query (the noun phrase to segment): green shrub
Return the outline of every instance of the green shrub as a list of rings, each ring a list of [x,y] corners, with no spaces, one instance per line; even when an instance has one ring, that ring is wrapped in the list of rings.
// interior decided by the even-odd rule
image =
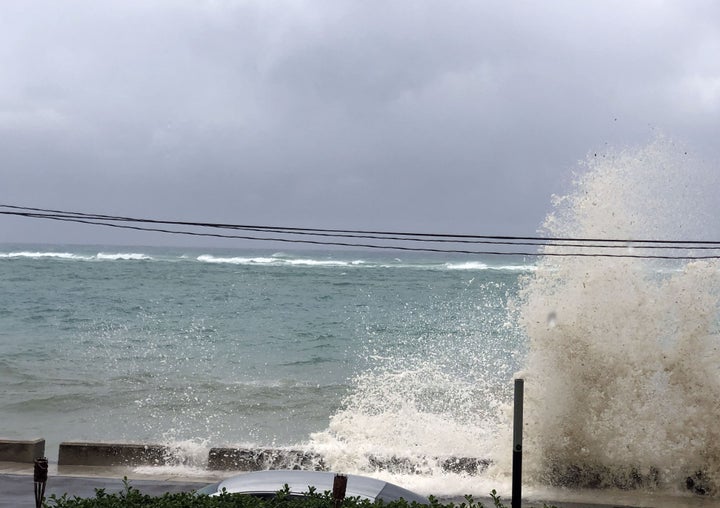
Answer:
[[[144,494],[131,486],[125,477],[123,491],[115,494],[109,494],[103,489],[96,489],[95,498],[84,498],[52,495],[44,504],[44,508],[217,508],[333,508],[334,503],[330,492],[318,493],[312,487],[304,497],[291,496],[287,485],[273,497],[261,498],[240,494],[223,492],[219,495],[212,497],[190,493],[167,493],[161,496],[152,496]],[[357,498],[347,498],[342,503],[342,508],[427,508],[415,502],[410,503],[403,500],[389,502],[377,501],[373,502]],[[484,508],[483,504],[474,500],[471,496],[465,496],[466,501],[460,504],[440,502],[431,495],[430,499],[430,508]],[[494,508],[507,508],[493,489],[491,496]]]

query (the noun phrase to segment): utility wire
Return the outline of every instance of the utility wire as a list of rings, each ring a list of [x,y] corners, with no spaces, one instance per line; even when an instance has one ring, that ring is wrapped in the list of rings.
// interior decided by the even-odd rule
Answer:
[[[411,247],[392,245],[385,245],[291,239],[279,237],[257,237],[241,235],[232,235],[216,233],[207,233],[135,226],[124,224],[107,223],[80,219],[65,218],[46,215],[24,214],[25,217],[40,218],[80,223],[140,231],[144,231],[193,236],[266,241],[319,245],[406,251],[419,252],[446,253],[481,255],[508,255],[528,257],[541,256],[564,257],[594,257],[681,260],[719,259],[720,255],[694,256],[680,256],[658,255],[623,254],[576,252],[542,252],[484,251],[453,249],[444,249],[424,247]]]
[[[229,229],[241,229],[271,231],[293,234],[322,233],[381,235],[384,239],[389,235],[404,237],[416,237],[411,240],[431,239],[435,241],[446,238],[456,242],[463,239],[485,240],[530,241],[540,242],[539,245],[546,245],[550,242],[603,242],[613,244],[622,244],[620,248],[625,248],[632,243],[635,248],[639,244],[666,245],[683,245],[685,249],[689,245],[697,246],[706,245],[720,248],[720,241],[694,240],[623,239],[570,237],[566,238],[554,237],[482,235],[435,233],[397,232],[362,230],[328,229],[259,225],[249,225],[218,223],[177,221],[106,215],[38,208],[24,207],[0,204],[0,208],[39,212],[94,219],[143,223],[149,223]]]
[[[720,242],[702,241],[605,239],[591,238],[561,238],[416,233],[268,226],[246,225],[147,219],[8,205],[0,205],[0,214],[87,224],[124,229],[182,235],[319,245],[424,252],[451,253],[483,255],[544,256],[571,257],[603,257],[657,259],[719,259],[720,255],[687,255],[633,254],[634,249],[647,249],[720,250]],[[528,246],[590,249],[626,249],[630,252],[616,254],[605,252],[560,252],[547,248],[541,252],[495,251],[486,251],[425,247],[410,247],[398,245],[355,243],[333,240],[316,240],[289,238],[278,236],[256,236],[192,231],[133,225],[127,223],[249,231],[277,235],[309,235],[319,237],[384,240],[426,243],[487,244],[513,246]]]

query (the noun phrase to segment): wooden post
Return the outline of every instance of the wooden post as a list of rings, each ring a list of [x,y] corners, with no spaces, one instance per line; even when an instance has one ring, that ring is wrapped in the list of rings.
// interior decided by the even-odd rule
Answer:
[[[339,508],[346,495],[347,482],[348,478],[344,475],[337,474],[334,478],[333,487],[333,494],[334,508]]]

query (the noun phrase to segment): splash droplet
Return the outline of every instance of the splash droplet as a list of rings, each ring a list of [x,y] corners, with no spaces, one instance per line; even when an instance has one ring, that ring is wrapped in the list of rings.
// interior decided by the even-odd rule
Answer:
[[[547,324],[549,328],[553,328],[556,326],[557,322],[557,317],[555,311],[550,311],[552,312],[548,313],[547,320]]]

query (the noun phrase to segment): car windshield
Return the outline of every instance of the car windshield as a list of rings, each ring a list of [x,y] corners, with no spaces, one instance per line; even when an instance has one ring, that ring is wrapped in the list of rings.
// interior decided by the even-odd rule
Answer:
[[[213,494],[217,492],[220,484],[220,482],[216,482],[218,483],[211,484],[204,487],[200,489],[196,490],[196,494],[201,495],[209,495]]]

